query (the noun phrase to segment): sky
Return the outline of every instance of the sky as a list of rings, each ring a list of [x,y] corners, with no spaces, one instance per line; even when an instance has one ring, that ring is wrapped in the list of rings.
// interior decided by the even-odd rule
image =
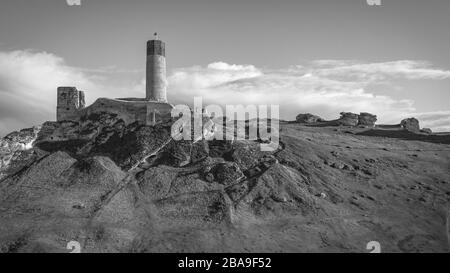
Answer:
[[[377,115],[380,123],[398,124],[402,118],[417,117],[423,127],[429,127],[436,131],[450,131],[450,15],[450,0],[381,0],[382,6],[369,6],[366,0],[152,0],[81,0],[81,6],[69,6],[66,0],[2,0],[0,6],[0,135],[55,119],[57,86],[74,86],[86,92],[87,102],[91,103],[100,97],[145,97],[145,44],[157,31],[166,44],[168,72],[168,99],[173,104],[193,104],[193,96],[201,96],[205,104],[280,104],[281,119],[293,120],[297,114],[310,112],[328,119],[338,118],[341,111],[370,112]]]

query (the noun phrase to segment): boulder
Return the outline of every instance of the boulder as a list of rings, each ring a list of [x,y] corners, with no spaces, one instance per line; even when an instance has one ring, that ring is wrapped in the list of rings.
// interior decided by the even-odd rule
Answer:
[[[370,127],[374,127],[377,120],[377,116],[369,113],[363,112],[359,114],[358,121],[358,126]]]
[[[408,118],[403,120],[402,120],[400,124],[402,128],[408,131],[413,132],[418,132],[420,131],[420,127],[419,122],[416,118]]]
[[[308,113],[304,114],[301,114],[297,115],[296,120],[299,123],[313,123],[326,121],[320,117],[319,116]]]
[[[213,182],[214,180],[214,175],[211,173],[207,173],[205,176],[205,180],[208,182]]]
[[[34,128],[24,129],[18,132],[14,132],[7,135],[7,136],[0,140],[0,178],[8,174],[12,170],[16,170],[28,164],[28,161],[36,159],[36,154],[33,149],[34,143],[40,130],[40,127],[32,127]]]
[[[182,167],[187,165],[191,163],[191,159],[192,141],[182,140],[178,141],[171,141],[166,147],[163,152],[161,160],[160,158],[161,163],[171,166],[178,167]]]
[[[232,199],[238,202],[237,209],[248,209],[254,214],[259,217],[268,217],[276,215],[307,215],[316,212],[314,196],[308,191],[308,186],[305,180],[298,172],[291,168],[280,164],[274,164],[272,167],[256,179],[254,183],[246,188],[238,188],[239,184],[229,188],[228,192]]]
[[[357,126],[359,121],[359,115],[354,113],[348,112],[341,112],[340,114],[341,116],[338,122],[339,125],[348,126]]]
[[[245,175],[243,173],[237,164],[232,162],[224,162],[226,163],[221,163],[217,165],[213,168],[212,172],[217,182],[225,186],[233,184]]]
[[[190,158],[184,158],[190,156],[191,144],[186,144],[187,147],[183,146],[184,143],[173,145],[166,145],[171,138],[170,123],[153,126],[144,126],[138,123],[134,123],[127,125],[113,113],[99,113],[90,115],[77,122],[70,121],[52,122],[47,122],[43,124],[35,142],[34,146],[46,152],[53,153],[57,151],[63,151],[76,158],[93,156],[97,155],[110,157],[120,168],[128,170],[140,162],[145,157],[163,148],[170,153],[171,149],[174,151],[173,164],[183,165],[187,161],[189,162]]]
[[[197,163],[206,159],[209,155],[209,148],[208,143],[206,140],[202,140],[192,144],[191,153],[191,163]]]
[[[265,154],[265,153],[261,151],[259,143],[253,142],[241,141],[233,143],[233,150],[230,154],[231,156],[231,160],[237,164],[240,168],[240,169],[244,171],[257,165],[259,161]]]
[[[151,200],[158,200],[167,197],[169,193],[172,183],[177,177],[177,173],[167,168],[161,167],[151,167],[142,175],[138,177],[138,184],[141,190],[145,196]]]
[[[428,134],[432,134],[433,133],[431,129],[429,128],[422,128],[420,131],[420,132]]]

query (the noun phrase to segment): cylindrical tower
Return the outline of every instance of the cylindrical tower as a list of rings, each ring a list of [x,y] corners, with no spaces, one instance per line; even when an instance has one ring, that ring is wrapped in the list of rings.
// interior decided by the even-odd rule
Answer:
[[[152,101],[167,102],[167,96],[166,92],[167,88],[166,69],[165,50],[165,43],[155,37],[155,39],[147,42],[147,53],[146,76],[146,99]]]

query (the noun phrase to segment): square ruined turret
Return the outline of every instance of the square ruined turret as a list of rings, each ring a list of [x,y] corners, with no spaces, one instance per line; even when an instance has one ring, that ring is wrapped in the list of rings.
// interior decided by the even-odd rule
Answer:
[[[57,94],[57,121],[70,120],[77,119],[79,110],[85,108],[85,96],[83,91],[79,91],[74,87],[58,87]]]

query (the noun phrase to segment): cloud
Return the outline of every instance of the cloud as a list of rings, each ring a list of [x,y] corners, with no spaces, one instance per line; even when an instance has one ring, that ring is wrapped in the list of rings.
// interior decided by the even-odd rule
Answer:
[[[415,117],[420,121],[421,126],[425,128],[432,128],[434,131],[439,132],[450,132],[450,110],[448,111],[437,111],[433,112],[415,113],[411,115]]]
[[[132,74],[141,73],[141,74],[145,73],[145,71],[141,69],[123,69],[116,67],[118,66],[112,65],[114,66],[108,66],[97,68],[75,68],[79,71],[89,73],[108,74]]]
[[[170,87],[169,94],[171,101],[191,104],[193,96],[202,96],[206,103],[223,105],[230,104],[280,104],[281,118],[292,119],[299,113],[312,112],[329,119],[337,118],[341,111],[364,112],[371,112],[377,114],[381,123],[397,123],[404,117],[412,115],[416,112],[413,100],[407,98],[403,99],[395,99],[389,96],[377,94],[373,89],[374,84],[389,82],[392,78],[402,78],[408,80],[416,80],[431,79],[437,80],[450,78],[450,71],[435,69],[425,62],[403,61],[380,63],[365,63],[349,60],[319,60],[304,66],[297,65],[284,69],[262,69],[249,65],[232,65],[221,62],[211,64],[205,67],[196,66],[189,68],[176,69],[169,78]],[[447,127],[439,125],[440,129]]]
[[[14,130],[39,124],[47,120],[54,120],[56,107],[56,91],[58,86],[75,86],[80,90],[88,91],[88,104],[96,98],[104,96],[113,97],[125,94],[136,95],[141,91],[134,88],[129,89],[110,84],[110,78],[103,76],[103,72],[108,71],[113,71],[113,68],[103,69],[98,70],[77,68],[67,65],[63,58],[47,52],[38,52],[30,50],[16,50],[18,51],[0,52],[0,136],[4,135]]]
[[[18,126],[37,124],[42,123],[42,121],[53,119],[56,102],[56,87],[61,85],[78,86],[85,88],[93,88],[92,82],[80,72],[67,66],[62,58],[46,52],[36,52],[25,50],[23,51],[0,52],[0,94],[2,98],[0,101],[0,133],[4,134],[11,130],[20,128]]]
[[[363,63],[355,61],[353,61],[320,60],[312,63],[319,67],[312,70],[321,76],[351,77],[360,79],[364,79],[370,82],[384,80],[391,78],[403,78],[411,80],[423,80],[427,79],[432,80],[441,80],[450,78],[450,71],[432,68],[430,63],[423,61],[417,61],[405,60],[388,62],[372,63]]]
[[[176,69],[168,79],[169,83],[175,85],[175,88],[192,89],[190,88],[197,89],[212,88],[242,79],[251,79],[262,75],[262,72],[258,69],[251,65],[232,65],[222,62],[210,63],[205,69],[199,66],[195,66],[188,68],[184,68]]]

